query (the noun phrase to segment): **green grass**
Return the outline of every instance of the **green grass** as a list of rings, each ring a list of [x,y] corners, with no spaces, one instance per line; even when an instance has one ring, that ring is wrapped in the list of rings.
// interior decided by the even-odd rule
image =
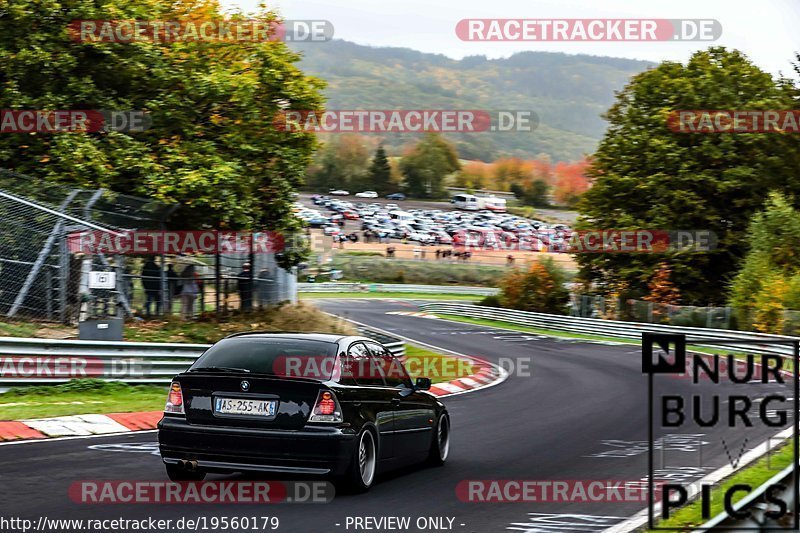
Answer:
[[[767,481],[792,463],[793,457],[793,441],[789,440],[779,451],[774,451],[758,460],[752,465],[742,469],[725,480],[712,491],[711,508],[711,518],[723,512],[723,503],[725,490],[736,484],[745,484],[751,486],[753,489]],[[676,511],[668,520],[658,522],[657,527],[691,530],[707,521],[701,517],[701,500],[696,500],[688,505]],[[747,496],[747,492],[737,492],[732,502],[736,503]]]
[[[97,414],[121,412],[153,411],[163,409],[167,393],[167,385],[129,385],[119,382],[107,382],[96,379],[79,379],[60,385],[24,387],[13,388],[0,395],[0,420],[11,420],[85,414]]]
[[[406,344],[406,360],[405,365],[413,380],[419,377],[429,377],[433,383],[446,382],[473,374],[478,371],[475,366],[458,358],[419,347]]]
[[[17,337],[33,337],[39,328],[38,325],[30,323],[0,323],[0,336]]]
[[[559,338],[590,341],[607,342],[637,346],[641,344],[638,340],[629,339],[599,335],[582,334],[542,328],[535,328],[497,320],[482,319],[437,313],[436,316],[448,320],[492,327]],[[696,346],[689,345],[692,351],[711,354],[733,354],[736,359],[743,359],[748,353],[740,351]],[[784,358],[785,370],[792,371],[793,361]]]
[[[440,300],[480,301],[484,296],[465,294],[440,294],[418,293],[394,292],[342,292],[336,293],[318,292],[302,292],[298,294],[300,299],[339,298],[373,298],[396,299]]]
[[[447,320],[499,328],[527,333],[531,333],[554,337],[571,339],[621,343],[630,344],[639,344],[637,341],[599,335],[592,335],[575,333],[525,326],[497,320],[482,319],[437,313],[436,316]]]

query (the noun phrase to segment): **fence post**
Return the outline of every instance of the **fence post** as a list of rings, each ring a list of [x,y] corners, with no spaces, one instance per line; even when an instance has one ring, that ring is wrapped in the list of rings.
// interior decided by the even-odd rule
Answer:
[[[219,244],[215,252],[215,315],[219,318],[221,307],[221,297],[220,293],[221,287],[221,258],[219,248]],[[218,230],[215,230],[216,242],[219,243],[219,234]]]

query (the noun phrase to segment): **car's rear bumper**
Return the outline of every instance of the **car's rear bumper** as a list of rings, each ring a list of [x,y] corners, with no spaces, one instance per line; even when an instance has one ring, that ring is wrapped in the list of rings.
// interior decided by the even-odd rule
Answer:
[[[198,466],[207,470],[228,471],[257,471],[321,475],[325,474],[340,475],[344,473],[352,458],[356,439],[353,431],[329,426],[307,427],[301,430],[276,430],[226,427],[190,424],[182,417],[165,416],[159,424],[159,445],[163,462],[176,464],[183,460],[197,461]]]

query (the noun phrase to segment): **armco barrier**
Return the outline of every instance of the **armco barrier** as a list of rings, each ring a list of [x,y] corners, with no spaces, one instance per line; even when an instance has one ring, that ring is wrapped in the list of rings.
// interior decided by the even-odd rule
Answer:
[[[460,286],[416,285],[400,284],[363,283],[337,282],[324,282],[320,283],[298,283],[298,291],[308,293],[365,292],[421,293],[426,294],[462,294],[484,296],[495,295],[499,293],[499,289],[488,287]]]
[[[692,344],[698,346],[728,348],[722,341],[729,340],[746,341],[739,345],[742,350],[758,354],[772,354],[788,357],[792,355],[791,347],[759,344],[759,340],[776,339],[796,339],[792,337],[760,333],[654,324],[597,319],[530,312],[480,306],[470,304],[440,303],[421,304],[422,311],[434,314],[446,314],[481,319],[496,320],[518,325],[565,332],[633,340],[640,340],[643,332],[687,334],[697,339]],[[722,344],[714,344],[715,339]]]
[[[46,377],[42,376],[14,377],[7,374],[3,369],[12,357],[15,361],[25,357],[34,364],[43,358],[66,358],[88,364],[88,368],[101,368],[102,374],[91,371],[85,376],[121,381],[131,384],[154,384],[169,383],[173,376],[187,369],[210,345],[202,344],[86,341],[0,337],[0,389],[17,386],[58,384],[68,382],[72,377]],[[357,327],[359,334],[372,338],[382,343],[396,356],[405,356],[405,344],[399,339],[362,327]]]

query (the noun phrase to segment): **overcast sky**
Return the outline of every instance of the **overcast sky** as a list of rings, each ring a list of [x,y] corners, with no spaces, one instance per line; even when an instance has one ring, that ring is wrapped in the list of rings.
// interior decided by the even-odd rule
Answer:
[[[454,58],[482,54],[491,58],[504,57],[523,50],[583,53],[659,61],[667,59],[684,61],[696,50],[708,47],[710,43],[692,42],[463,42],[455,36],[455,25],[460,19],[469,18],[685,18],[709,18],[719,20],[722,26],[722,37],[714,43],[742,50],[760,67],[775,74],[779,72],[796,77],[791,66],[795,52],[800,51],[800,0],[758,0],[754,2],[739,0],[603,0],[418,0],[277,0],[271,3],[286,19],[322,19],[331,21],[335,29],[335,37],[365,45],[406,47],[425,52],[441,53]],[[220,0],[224,7],[253,11],[261,0]]]

